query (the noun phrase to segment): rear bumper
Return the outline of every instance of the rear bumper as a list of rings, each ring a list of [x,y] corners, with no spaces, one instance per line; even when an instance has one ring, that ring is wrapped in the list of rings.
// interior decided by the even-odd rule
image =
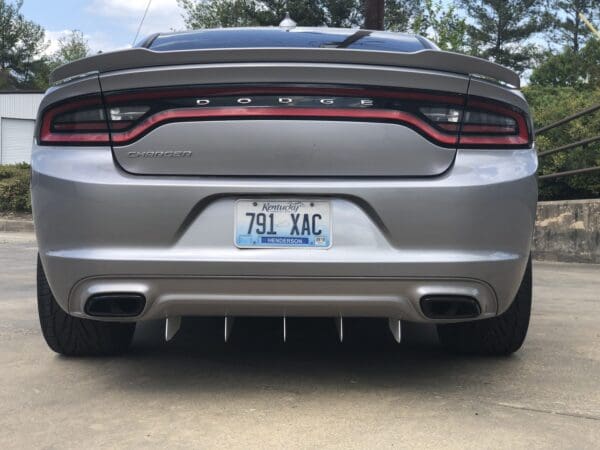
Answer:
[[[425,178],[372,178],[338,179],[191,177],[135,176],[125,173],[115,164],[109,148],[42,148],[33,149],[32,197],[40,254],[52,291],[62,307],[73,315],[83,315],[83,305],[90,294],[133,289],[145,294],[148,303],[138,320],[177,315],[234,315],[393,316],[415,321],[426,321],[418,306],[420,297],[429,293],[470,295],[479,301],[485,318],[507,310],[519,286],[528,257],[535,215],[537,161],[534,150],[458,151],[453,167],[441,176]],[[233,204],[239,197],[271,197],[275,196],[329,198],[332,203],[334,242],[332,249],[315,251],[294,249],[242,250],[233,246]]]
[[[99,277],[85,279],[77,284],[70,295],[69,310],[73,315],[85,317],[85,303],[95,294],[133,292],[141,294],[148,300],[139,318],[156,319],[168,317],[199,315],[208,316],[287,316],[332,317],[392,317],[415,322],[432,321],[422,313],[418,300],[426,296],[450,295],[475,299],[482,309],[480,318],[493,317],[497,311],[496,297],[490,286],[477,280],[439,279],[364,278],[352,277],[338,278],[316,277],[305,278],[273,277],[144,277],[132,278]]]

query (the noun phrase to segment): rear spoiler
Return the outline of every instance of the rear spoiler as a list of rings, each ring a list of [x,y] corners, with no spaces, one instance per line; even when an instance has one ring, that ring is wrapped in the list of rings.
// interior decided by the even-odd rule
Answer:
[[[520,87],[520,80],[518,74],[500,65],[475,57],[449,52],[434,50],[424,50],[412,53],[401,53],[344,49],[264,48],[230,49],[211,49],[159,52],[143,48],[136,48],[125,50],[105,53],[82,59],[57,68],[50,76],[51,83],[63,82],[89,73],[104,73],[113,71],[151,67],[190,64],[249,63],[287,62],[292,63],[330,63],[375,65],[424,69],[479,76],[509,85],[516,88]]]

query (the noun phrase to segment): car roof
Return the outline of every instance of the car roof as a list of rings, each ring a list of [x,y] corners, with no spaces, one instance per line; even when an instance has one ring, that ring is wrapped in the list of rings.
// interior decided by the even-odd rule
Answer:
[[[387,51],[402,53],[410,53],[426,50],[437,50],[436,46],[428,40],[420,36],[410,34],[359,29],[316,27],[298,27],[291,29],[286,29],[278,27],[250,27],[246,28],[208,29],[180,32],[162,33],[154,35],[144,40],[138,46],[159,52],[164,51],[238,48],[326,48]]]

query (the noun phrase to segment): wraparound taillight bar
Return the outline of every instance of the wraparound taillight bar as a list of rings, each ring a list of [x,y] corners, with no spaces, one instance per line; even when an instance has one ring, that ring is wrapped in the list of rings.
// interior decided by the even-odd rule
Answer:
[[[425,91],[381,89],[366,87],[336,87],[317,85],[257,85],[253,86],[223,86],[153,89],[108,93],[103,98],[99,95],[74,98],[48,108],[44,111],[39,132],[40,145],[127,145],[139,139],[154,129],[168,123],[188,121],[264,119],[334,120],[387,122],[409,127],[437,145],[462,148],[504,148],[527,147],[531,145],[531,133],[525,113],[509,105],[481,98],[468,98],[463,95]]]

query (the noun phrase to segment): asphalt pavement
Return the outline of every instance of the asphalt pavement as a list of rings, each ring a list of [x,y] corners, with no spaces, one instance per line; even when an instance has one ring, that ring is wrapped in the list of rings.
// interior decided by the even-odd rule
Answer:
[[[180,333],[169,343],[162,342],[163,323],[149,321],[138,326],[131,352],[118,358],[74,359],[60,357],[49,350],[42,338],[37,317],[35,293],[36,245],[32,234],[0,233],[0,448],[154,448],[177,447],[262,448],[273,447],[308,448],[600,448],[600,266],[551,263],[534,264],[534,305],[529,335],[523,349],[509,358],[461,357],[447,354],[438,343],[434,327],[405,324],[403,344],[395,344],[383,320],[346,321],[344,344],[338,343],[333,319],[288,319],[287,344],[282,342],[281,319],[237,319],[229,343],[223,343],[223,319],[184,319]]]

